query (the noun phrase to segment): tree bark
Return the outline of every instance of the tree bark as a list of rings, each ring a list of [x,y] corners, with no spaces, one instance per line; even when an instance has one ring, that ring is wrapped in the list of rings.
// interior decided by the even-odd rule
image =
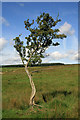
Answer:
[[[32,89],[32,91],[29,104],[32,106],[35,105],[34,98],[35,98],[36,90],[35,86],[30,73],[28,69],[28,65],[33,53],[36,51],[34,50],[30,56],[30,58],[28,60],[27,64],[25,66],[25,70],[29,78],[31,87]]]
[[[35,106],[34,97],[35,99],[36,90],[35,86],[30,73],[28,69],[28,66],[25,66],[25,70],[30,80],[30,84],[32,89],[32,91],[29,104],[33,106],[34,104]]]
[[[29,104],[33,106],[36,105],[34,101],[35,96],[36,92],[36,89],[33,81],[30,73],[28,69],[28,65],[31,58],[33,54],[36,50],[36,48],[31,54],[26,65],[25,66],[25,70],[29,78],[31,87],[32,89],[32,91],[30,99],[30,103]],[[41,47],[40,45],[39,49]],[[23,62],[23,64],[24,64],[24,63]],[[38,106],[38,105],[37,104],[37,106]]]

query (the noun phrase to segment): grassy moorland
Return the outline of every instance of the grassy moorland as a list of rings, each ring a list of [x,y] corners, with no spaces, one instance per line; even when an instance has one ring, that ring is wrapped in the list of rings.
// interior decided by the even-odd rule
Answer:
[[[3,109],[2,114],[3,118],[77,118],[78,116],[78,65],[62,65],[58,66],[40,67],[33,67],[29,68],[30,72],[32,72],[33,80],[35,84],[37,91],[35,99],[36,104],[41,105],[43,106],[41,107],[34,107],[33,110],[30,106],[29,108],[29,100],[31,92],[31,88],[30,85],[29,80],[25,71],[24,68],[11,67],[9,68],[3,68],[2,89],[2,94],[3,104],[2,102]],[[36,69],[36,73],[31,71],[35,71]]]

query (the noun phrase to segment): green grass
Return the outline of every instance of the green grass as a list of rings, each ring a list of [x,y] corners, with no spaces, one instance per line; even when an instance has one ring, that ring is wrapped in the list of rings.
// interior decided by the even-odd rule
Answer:
[[[3,109],[2,114],[3,118],[77,118],[78,116],[78,65],[66,65],[64,66],[60,65],[62,66],[58,66],[40,67],[35,67],[29,68],[30,72],[35,70],[39,71],[37,72],[32,73],[33,80],[35,84],[37,91],[35,99],[36,104],[42,105],[42,107],[36,107],[36,106],[32,109],[33,108],[29,107],[29,100],[31,93],[31,89],[28,77],[24,69],[25,68],[18,68],[14,67],[8,68],[3,68],[2,88],[2,94],[3,104],[2,102]]]

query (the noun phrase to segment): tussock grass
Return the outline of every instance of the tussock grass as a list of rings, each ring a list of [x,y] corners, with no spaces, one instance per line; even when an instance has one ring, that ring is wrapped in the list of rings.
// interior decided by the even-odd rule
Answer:
[[[32,75],[37,91],[35,99],[36,104],[42,105],[43,106],[42,108],[38,107],[34,107],[34,109],[33,110],[30,106],[29,108],[29,100],[31,93],[31,89],[28,77],[24,69],[25,68],[18,68],[14,67],[10,68],[3,68],[3,72],[4,72],[2,80],[2,87],[3,111],[3,118],[77,118],[78,116],[78,65],[67,65],[63,66],[58,66],[40,67],[35,67],[29,68],[30,71]],[[33,71],[35,72],[32,72]]]

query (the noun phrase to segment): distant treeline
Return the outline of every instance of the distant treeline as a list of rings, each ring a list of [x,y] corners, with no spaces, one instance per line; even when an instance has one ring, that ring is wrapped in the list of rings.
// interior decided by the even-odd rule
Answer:
[[[51,66],[60,65],[64,65],[64,63],[41,63],[43,64],[39,64],[31,65],[31,67],[44,66]],[[25,66],[18,64],[20,65],[4,65],[0,66],[1,67],[23,67]]]

